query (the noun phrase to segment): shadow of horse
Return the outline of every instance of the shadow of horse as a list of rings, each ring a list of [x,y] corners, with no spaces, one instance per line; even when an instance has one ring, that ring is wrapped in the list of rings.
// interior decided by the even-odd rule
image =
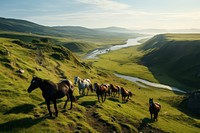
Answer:
[[[18,132],[22,130],[23,128],[23,130],[31,127],[37,124],[38,123],[39,123],[44,120],[45,120],[46,117],[41,117],[36,119],[34,118],[23,118],[15,120],[13,120],[0,124],[0,132]]]
[[[85,101],[79,104],[82,106],[87,107],[88,107],[96,105],[97,101]]]
[[[115,102],[120,102],[119,99],[117,99],[113,97],[109,97],[108,100]]]
[[[149,118],[145,118],[141,121],[143,122],[139,124],[141,125],[138,127],[138,130],[141,130],[145,127],[147,127],[148,123],[153,123],[155,121],[153,121]]]
[[[26,114],[32,111],[35,106],[36,105],[30,104],[25,104],[21,105],[14,107],[6,112],[5,111],[4,115],[11,114],[17,114],[22,113]]]

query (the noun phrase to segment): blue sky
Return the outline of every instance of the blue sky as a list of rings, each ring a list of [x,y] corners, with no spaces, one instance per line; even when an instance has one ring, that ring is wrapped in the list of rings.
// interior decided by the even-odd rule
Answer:
[[[0,0],[0,17],[12,18],[23,19],[31,21],[40,24],[48,26],[82,26],[90,28],[94,28],[114,26],[136,29],[154,28],[163,29],[181,29],[200,28],[200,0]]]

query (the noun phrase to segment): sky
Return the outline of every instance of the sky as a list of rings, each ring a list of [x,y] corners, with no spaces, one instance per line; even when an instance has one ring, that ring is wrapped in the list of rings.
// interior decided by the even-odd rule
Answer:
[[[37,23],[42,25],[49,26],[83,26],[89,28],[100,28],[114,26],[135,29],[183,29],[200,28],[200,0],[0,0],[0,17],[22,19]]]

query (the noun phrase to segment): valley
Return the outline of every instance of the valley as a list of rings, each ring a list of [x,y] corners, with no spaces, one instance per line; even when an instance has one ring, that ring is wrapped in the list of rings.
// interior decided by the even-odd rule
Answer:
[[[133,132],[199,132],[200,124],[199,115],[189,111],[183,102],[187,95],[182,94],[167,90],[161,89],[156,89],[150,86],[142,87],[130,81],[115,76],[114,73],[137,77],[158,83],[164,83],[181,88],[185,91],[190,92],[198,89],[199,80],[197,75],[199,66],[198,62],[199,56],[199,34],[164,34],[155,36],[141,45],[129,47],[99,55],[97,59],[92,59],[84,60],[82,59],[86,54],[95,49],[118,44],[124,44],[128,38],[135,38],[143,35],[135,33],[133,34],[127,34],[98,31],[98,34],[93,30],[82,28],[82,32],[80,32],[80,27],[72,32],[68,33],[69,29],[64,28],[75,28],[67,27],[63,28],[59,27],[50,28],[39,25],[38,31],[29,33],[28,27],[35,26],[35,24],[27,22],[23,24],[28,26],[26,27],[21,27],[22,31],[19,30],[20,24],[15,21],[14,27],[18,27],[19,29],[13,30],[9,28],[5,29],[5,23],[0,25],[3,25],[0,32],[0,120],[0,132],[81,132],[85,133],[104,132],[122,132],[126,133]],[[69,103],[66,109],[62,108],[66,99],[57,100],[58,109],[59,113],[57,118],[53,113],[53,118],[49,117],[48,111],[40,89],[38,88],[29,94],[27,90],[34,75],[42,78],[50,80],[56,83],[63,79],[68,79],[74,82],[74,76],[91,79],[92,83],[109,84],[116,84],[130,91],[134,94],[126,103],[122,103],[122,97],[107,96],[105,103],[99,103],[95,92],[89,92],[89,96],[80,96],[78,92],[78,87],[74,86],[74,96],[78,99],[73,104],[72,110],[69,110]],[[158,121],[155,122],[150,119],[148,98],[154,98],[155,101],[161,103],[161,110],[158,115]],[[39,31],[40,28],[48,30],[48,32]],[[19,69],[25,70],[23,73],[19,73]],[[53,103],[51,107],[54,114]],[[21,24],[25,21],[20,21]]]

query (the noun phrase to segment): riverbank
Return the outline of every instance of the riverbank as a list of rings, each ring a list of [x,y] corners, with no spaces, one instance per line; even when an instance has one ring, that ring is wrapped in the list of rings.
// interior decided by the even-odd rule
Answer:
[[[115,73],[115,76],[128,80],[135,83],[139,86],[145,88],[148,86],[151,86],[152,87],[165,89],[176,92],[179,92],[184,94],[187,92],[180,90],[182,89],[179,89],[175,87],[170,86],[162,84],[154,83],[140,78],[128,76],[123,75]]]
[[[101,48],[96,49],[91,52],[88,53],[83,59],[87,60],[90,59],[98,59],[98,57],[96,56],[103,54],[105,54],[111,51],[118,50],[122,48],[124,48],[132,46],[140,45],[141,43],[140,41],[142,40],[146,40],[152,37],[153,36],[141,36],[143,37],[138,37],[130,39],[127,40],[125,44],[110,46],[108,46]]]
[[[162,88],[182,93],[187,93],[181,89],[186,87],[180,85],[180,83],[175,83],[177,82],[172,79],[169,78],[171,77],[162,76],[162,78],[166,78],[167,81],[171,81],[171,85],[163,85],[163,81],[161,86],[160,82],[154,76],[150,70],[149,69],[149,68],[139,63],[140,62],[140,58],[144,56],[146,54],[142,51],[139,51],[138,48],[141,43],[139,42],[140,40],[146,38],[144,37],[136,38],[130,41],[126,41],[130,43],[129,44],[125,46],[126,45],[120,46],[114,46],[108,49],[108,48],[101,50],[92,51],[88,61],[90,61],[93,65],[94,66],[103,69],[108,70],[114,73],[119,73],[124,75],[122,76],[127,76],[128,74],[132,78],[140,79],[135,83],[141,86],[145,87],[144,83],[148,86],[152,86],[158,88]],[[178,88],[173,86],[174,85],[178,85],[179,87]],[[131,46],[136,46],[134,47],[129,47]],[[147,84],[146,80],[147,81],[149,82]],[[127,47],[127,48],[124,47],[128,46]]]

